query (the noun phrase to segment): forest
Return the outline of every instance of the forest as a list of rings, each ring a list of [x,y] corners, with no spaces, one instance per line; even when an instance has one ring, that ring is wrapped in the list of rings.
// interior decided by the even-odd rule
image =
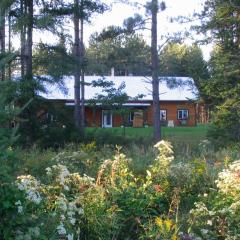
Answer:
[[[158,17],[168,9],[168,0],[130,1],[120,0],[113,3],[97,0],[0,0],[0,204],[0,240],[56,239],[73,240],[77,239],[94,240],[202,240],[240,240],[240,32],[240,0],[203,0],[201,12],[193,12],[191,16],[171,16],[170,22],[174,21],[180,25],[189,24],[189,29],[171,35],[160,31]],[[207,113],[207,121],[197,123],[194,127],[182,126],[168,127],[160,120],[161,106],[161,79],[165,78],[172,87],[181,86],[182,82],[177,82],[178,77],[191,78],[197,90],[194,104],[203,106]],[[110,76],[113,69],[116,76],[146,76],[151,79],[152,125],[139,128],[125,126],[125,117],[132,113],[121,108],[127,101],[132,100],[126,93],[124,83],[117,87],[111,82],[106,81],[105,76]],[[136,13],[124,20],[121,26],[112,25],[91,34],[87,43],[84,39],[85,33],[95,17],[111,11],[114,4],[130,5]],[[85,106],[105,105],[122,116],[123,126],[106,129],[87,125]],[[49,90],[50,86],[54,86],[61,92],[66,92],[65,77],[72,77],[74,95],[72,112],[43,97]],[[85,99],[85,87],[102,87],[102,92],[94,99]],[[204,57],[202,46],[209,44],[213,46],[208,61]],[[86,82],[86,76],[100,76],[91,83]],[[150,42],[144,38],[145,31],[150,35]],[[40,36],[51,39],[47,43]],[[141,94],[134,100],[142,98]]]

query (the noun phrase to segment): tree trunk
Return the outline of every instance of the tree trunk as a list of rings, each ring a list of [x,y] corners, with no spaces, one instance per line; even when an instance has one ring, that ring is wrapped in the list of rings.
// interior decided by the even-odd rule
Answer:
[[[11,17],[9,13],[8,18],[8,51],[10,54],[11,50]],[[8,68],[8,79],[11,80],[12,71],[11,68],[11,63],[10,61]]]
[[[159,89],[158,68],[158,62],[157,41],[157,20],[158,4],[158,0],[152,0],[152,12],[151,10],[152,16],[151,39],[151,57],[152,77],[152,87],[153,107],[153,118],[154,136],[154,140],[158,142],[161,138],[160,114],[160,108],[159,93]]]
[[[33,0],[27,0],[27,7],[28,19],[27,28],[26,35],[27,33],[26,50],[26,78],[30,81],[32,81],[33,74],[32,71],[32,51],[33,39],[32,41],[33,33]]]
[[[74,0],[74,25],[74,47],[73,51],[74,51],[75,62],[74,81],[74,118],[76,129],[77,127],[80,131],[81,112],[80,105],[80,78],[81,74],[80,65],[80,45],[79,32],[80,34],[79,25],[80,21],[79,20],[79,0]]]
[[[5,53],[5,11],[1,9],[0,10],[0,53],[3,54]],[[5,80],[5,71],[4,66],[1,70],[0,68],[0,80],[3,81]]]
[[[26,35],[26,26],[27,25],[23,24],[21,26],[20,38],[21,38],[20,42],[21,40],[21,54],[20,58],[21,68],[21,78],[24,79],[26,71],[25,72],[26,68],[25,53]],[[20,4],[20,8],[21,14],[22,16],[26,14],[25,1],[23,0],[21,0]]]
[[[80,130],[82,135],[84,135],[85,123],[85,90],[84,67],[84,56],[85,54],[83,40],[83,27],[84,21],[82,16],[81,19],[81,36],[80,43],[81,41],[80,51],[81,69],[81,117]],[[82,7],[83,3],[81,0],[81,5]]]
[[[33,39],[32,41],[33,35],[33,0],[21,0],[20,7],[21,12],[23,16],[26,16],[26,20],[22,23],[21,30],[21,55],[20,59],[21,63],[21,76],[22,80],[24,83],[23,87],[24,87],[23,93],[24,101],[29,100],[29,99],[34,97],[35,93],[35,88],[33,83],[32,62],[32,53]]]

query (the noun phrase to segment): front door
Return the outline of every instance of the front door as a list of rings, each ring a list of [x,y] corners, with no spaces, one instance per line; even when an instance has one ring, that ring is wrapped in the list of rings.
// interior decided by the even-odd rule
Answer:
[[[102,126],[103,128],[107,128],[112,127],[112,113],[109,111],[103,110],[102,113]]]

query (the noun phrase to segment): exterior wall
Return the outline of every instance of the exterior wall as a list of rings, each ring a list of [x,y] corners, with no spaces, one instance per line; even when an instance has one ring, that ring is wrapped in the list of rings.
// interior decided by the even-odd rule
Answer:
[[[118,114],[113,114],[113,127],[118,127],[122,125],[122,117]]]
[[[181,121],[177,118],[179,108],[180,109],[184,109],[188,110],[188,114],[189,118],[188,118],[185,126],[195,126],[196,124],[196,107],[194,103],[192,103],[185,101],[162,101],[160,104],[160,109],[168,111],[167,112],[167,121],[171,120],[173,121],[175,126],[179,126],[181,125]],[[87,126],[93,126],[102,127],[102,109],[99,107],[96,108],[95,113],[95,122],[94,119],[93,109],[89,107],[86,107],[86,120]],[[144,124],[151,126],[153,125],[153,109],[152,105],[143,109],[144,113]],[[120,115],[118,114],[114,114],[113,112],[112,126],[114,127],[118,127],[122,125],[122,119]],[[136,108],[136,111],[140,109]]]
[[[85,107],[85,113],[86,125],[90,127],[102,127],[102,109],[98,108],[97,107],[94,111],[93,109],[89,107]]]
[[[94,116],[92,108],[88,107],[85,107],[85,111],[86,123],[87,126],[92,127],[96,126],[97,127],[102,127],[102,110],[101,108],[97,108],[95,111],[95,119],[94,121]],[[119,114],[113,113],[112,116],[112,127],[118,127],[122,125],[122,118]]]
[[[184,109],[188,110],[189,118],[188,118],[186,126],[195,126],[196,124],[196,110],[195,105],[196,104],[187,102],[181,101],[183,102],[178,102],[174,101],[172,102],[168,101],[170,102],[161,102],[160,105],[160,109],[168,111],[167,112],[167,121],[173,120],[175,126],[179,126],[181,125],[181,121],[179,121],[177,114],[179,109]],[[153,125],[153,109],[152,105],[148,108],[147,117],[147,121],[148,125]]]

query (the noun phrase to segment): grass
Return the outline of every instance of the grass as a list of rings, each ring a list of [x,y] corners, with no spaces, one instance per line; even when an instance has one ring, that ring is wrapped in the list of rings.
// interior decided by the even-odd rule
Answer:
[[[173,127],[175,128],[167,127],[162,127],[162,135],[163,139],[164,139],[176,142],[180,141],[189,142],[198,142],[206,137],[208,126],[206,125],[199,125],[195,127]],[[131,138],[152,138],[153,134],[153,127],[141,128],[126,127],[125,130],[125,136]],[[117,128],[89,128],[87,129],[87,133],[94,133],[106,135],[106,134],[113,135],[117,137],[120,136],[124,136],[124,128],[119,127]]]

